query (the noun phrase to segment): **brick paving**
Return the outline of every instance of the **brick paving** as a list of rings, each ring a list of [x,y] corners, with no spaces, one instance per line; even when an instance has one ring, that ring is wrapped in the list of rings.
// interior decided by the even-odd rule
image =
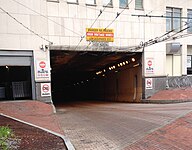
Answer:
[[[169,103],[178,102],[182,102],[191,101],[192,103],[192,88],[190,87],[186,87],[188,88],[179,88],[171,89],[171,88],[168,90],[163,90],[158,92],[146,100],[148,102],[149,102],[158,103],[156,102],[163,103],[165,102]]]
[[[156,135],[155,131],[158,131],[159,136],[154,140],[152,149],[169,149],[170,145],[168,145],[169,141],[165,139],[163,142],[158,142],[162,140],[162,136],[167,130],[167,135],[169,135],[168,131],[169,125],[173,127],[174,131],[170,129],[170,132],[175,132],[175,137],[170,137],[170,141],[174,144],[174,142],[183,143],[182,138],[176,141],[177,134],[189,138],[191,137],[191,135],[187,136],[182,130],[192,130],[191,125],[186,129],[185,125],[188,126],[188,123],[183,126],[178,126],[176,129],[173,124],[179,118],[184,116],[192,111],[192,103],[166,104],[137,104],[115,103],[82,103],[74,104],[71,105],[57,106],[57,114],[61,121],[62,128],[65,132],[66,136],[70,139],[72,143],[77,150],[113,150],[136,149],[148,149],[147,145],[145,145],[145,136],[149,144]],[[165,128],[166,126],[166,130],[157,130]],[[188,142],[192,139],[188,139],[186,141]],[[152,134],[154,136],[147,137]],[[139,144],[141,147],[138,148]],[[144,145],[142,148],[142,143]]]
[[[60,126],[59,121],[59,117],[58,119],[54,112],[52,105],[47,104],[37,101],[8,101],[2,102],[1,100],[0,105],[0,113],[19,119],[26,122],[31,123],[38,126],[48,129],[55,132],[63,135],[64,133]]]
[[[86,102],[67,104],[57,106],[57,113],[54,115],[52,106],[38,101],[9,101],[5,102],[0,102],[0,113],[2,113],[16,118],[36,125],[64,135],[68,137],[77,150],[141,150],[139,149],[148,150],[154,150],[158,149],[163,150],[169,149],[182,150],[180,149],[188,150],[192,149],[192,102],[167,104],[138,104],[116,103],[94,102]],[[179,89],[173,89],[161,91],[155,94],[155,95],[148,99],[158,103],[164,101],[171,103],[174,102],[192,101],[192,88],[187,88],[183,89]]]
[[[156,149],[165,150],[191,150],[192,148],[192,112],[190,112],[190,113],[174,121],[173,123],[169,124],[162,128],[148,135],[142,139],[127,147],[126,150],[158,150]]]

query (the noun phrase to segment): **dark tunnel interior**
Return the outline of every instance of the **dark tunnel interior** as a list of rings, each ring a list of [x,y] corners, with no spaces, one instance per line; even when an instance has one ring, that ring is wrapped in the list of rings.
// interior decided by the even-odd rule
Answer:
[[[84,101],[89,100],[96,101],[94,100],[110,101],[114,101],[118,100],[121,91],[119,91],[121,87],[120,86],[125,82],[120,79],[127,75],[126,71],[127,69],[131,73],[135,71],[134,64],[138,68],[142,68],[137,66],[141,66],[141,53],[113,52],[89,52],[71,51],[51,50],[51,66],[52,98],[54,103],[62,103],[74,101]],[[126,76],[131,79],[131,74]]]

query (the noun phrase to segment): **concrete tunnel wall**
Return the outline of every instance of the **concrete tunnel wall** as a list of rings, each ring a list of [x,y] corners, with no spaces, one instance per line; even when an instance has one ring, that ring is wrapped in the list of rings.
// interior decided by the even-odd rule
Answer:
[[[83,93],[85,92],[90,96],[88,97],[93,98],[96,100],[109,101],[128,102],[140,102],[142,97],[142,71],[141,66],[137,66],[139,67],[131,68],[124,68],[118,72],[111,72],[107,74],[96,79],[92,85],[90,85],[86,88],[85,88]],[[137,86],[135,90],[136,83],[134,82],[137,82]],[[135,81],[136,75],[137,77],[137,81]],[[136,90],[136,94],[135,96],[135,92]]]

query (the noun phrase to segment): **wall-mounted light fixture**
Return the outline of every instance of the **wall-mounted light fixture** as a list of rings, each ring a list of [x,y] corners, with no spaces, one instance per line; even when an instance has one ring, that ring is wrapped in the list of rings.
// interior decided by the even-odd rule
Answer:
[[[43,45],[43,44],[39,47],[40,49],[41,50],[45,52],[48,50],[49,50],[49,45]]]

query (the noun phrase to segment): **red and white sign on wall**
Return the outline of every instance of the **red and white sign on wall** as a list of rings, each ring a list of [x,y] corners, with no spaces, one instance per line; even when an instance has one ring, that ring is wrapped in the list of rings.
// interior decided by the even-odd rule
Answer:
[[[153,79],[151,78],[146,78],[145,81],[145,85],[146,89],[153,89]]]
[[[51,84],[49,83],[41,83],[41,97],[50,96],[51,96]]]
[[[154,74],[154,59],[152,58],[146,58],[145,65],[146,66],[145,69],[145,73],[148,74]]]
[[[104,42],[113,42],[114,40],[114,30],[112,29],[96,28],[86,28],[86,40],[89,41]]]
[[[37,65],[36,63],[37,67],[37,77],[42,78],[48,78],[49,76],[49,71],[48,62],[43,60],[39,61],[37,61]]]

